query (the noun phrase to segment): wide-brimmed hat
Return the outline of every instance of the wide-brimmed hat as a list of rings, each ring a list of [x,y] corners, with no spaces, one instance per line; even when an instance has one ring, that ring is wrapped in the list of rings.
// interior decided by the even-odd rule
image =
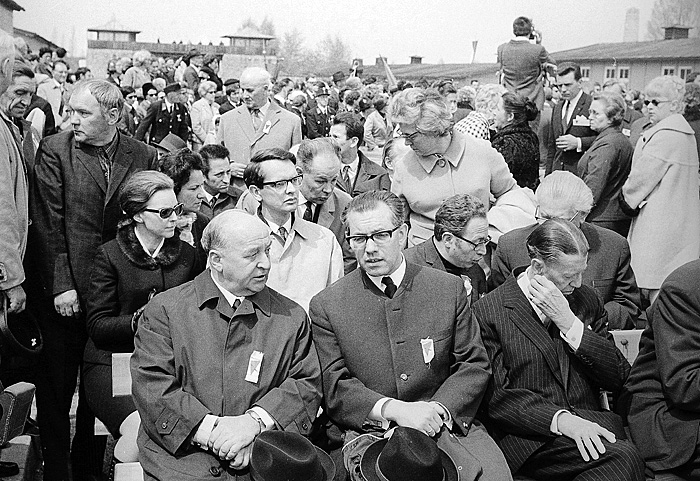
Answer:
[[[175,82],[167,85],[166,86],[163,91],[167,94],[167,93],[178,92],[182,89],[182,87],[179,83]]]
[[[360,461],[360,468],[361,474],[366,481],[458,481],[459,477],[457,466],[448,454],[439,448],[435,441],[420,431],[406,427],[397,427],[390,438],[378,440],[367,448]]]
[[[183,58],[184,60],[188,60],[194,57],[203,55],[200,51],[195,48],[191,49],[185,54]]]
[[[37,322],[34,316],[26,309],[20,313],[14,314],[8,314],[7,309],[7,296],[0,294],[2,298],[0,310],[0,354],[3,356],[15,354],[16,355],[35,355],[39,353],[43,346],[43,338]]]
[[[336,72],[332,75],[332,78],[334,82],[338,82],[344,80],[347,76],[344,72],[340,71]]]
[[[176,135],[172,133],[168,133],[159,143],[153,145],[156,147],[162,149],[170,153],[187,147],[187,145],[181,138]]]
[[[319,448],[315,446],[306,438],[297,433],[274,430],[261,433],[254,442],[252,449],[250,461],[250,472],[254,481],[332,481],[335,476],[335,466],[329,455]]]

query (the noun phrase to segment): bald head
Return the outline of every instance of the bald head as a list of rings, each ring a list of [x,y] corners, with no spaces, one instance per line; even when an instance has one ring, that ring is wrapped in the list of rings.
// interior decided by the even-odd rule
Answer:
[[[269,228],[256,216],[254,216],[242,210],[234,209],[236,210],[227,210],[216,216],[212,220],[205,229],[202,236],[202,246],[207,253],[216,250],[228,251],[243,244],[248,240],[263,237],[269,236]]]
[[[261,108],[268,102],[268,98],[270,87],[270,74],[264,69],[257,67],[251,67],[244,70],[241,76],[240,85],[242,90],[241,99],[248,109],[252,110]]]
[[[257,87],[264,85],[269,85],[271,77],[269,73],[265,69],[258,67],[249,67],[242,72],[240,80],[241,86],[243,89],[245,84],[255,85]]]
[[[14,63],[15,51],[14,41],[12,37],[4,31],[0,30],[0,94],[4,93],[9,86],[12,80],[12,71]]]

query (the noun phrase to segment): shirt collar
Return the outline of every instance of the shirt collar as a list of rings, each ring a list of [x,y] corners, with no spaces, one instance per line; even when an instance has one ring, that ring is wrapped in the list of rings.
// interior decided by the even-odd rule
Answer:
[[[266,103],[258,109],[262,118],[264,118],[266,117],[269,110],[271,104],[269,100]]]
[[[511,41],[520,42],[528,42],[530,41],[529,36],[516,36],[512,38]]]
[[[150,253],[147,248],[144,241],[139,234],[138,230],[134,228],[134,231],[135,235],[141,246],[146,253],[148,255],[153,258],[156,258],[162,248],[164,244],[165,238],[162,238],[159,244],[152,254]]]
[[[570,99],[569,108],[574,107],[576,106],[583,94],[583,89],[580,89],[576,96],[571,100]]]
[[[211,203],[212,199],[216,196],[211,194],[207,191],[207,190],[203,188],[202,190],[203,190],[207,203]],[[217,193],[217,195],[216,193],[217,199],[219,194]]]
[[[360,158],[359,155],[359,151],[355,159],[349,164],[344,164],[342,168],[343,169],[345,169],[345,167],[349,167],[349,174],[348,176],[353,179],[359,167]]]
[[[542,323],[546,319],[546,315],[532,302],[532,297],[529,292],[528,288],[530,284],[531,267],[528,267],[525,271],[520,274],[517,279],[517,283],[523,293],[532,307],[536,314]]]
[[[405,258],[402,253],[402,259],[401,263],[397,269],[392,273],[388,275],[392,280],[397,287],[400,285],[405,275],[406,269],[406,263]],[[377,277],[367,274],[368,278],[375,284],[380,291],[384,291],[386,286],[381,282],[383,278],[388,276],[381,276]]]
[[[219,289],[230,306],[233,307],[236,300],[241,300],[241,304],[245,298],[243,297],[236,296],[222,286],[215,278],[212,271],[210,271],[211,278],[215,285]]]
[[[414,152],[419,164],[428,174],[432,172],[436,164],[440,163],[442,166],[446,165],[442,162],[448,162],[454,167],[458,166],[464,153],[467,135],[456,131],[451,131],[452,138],[450,143],[444,154],[433,154],[426,156],[422,156],[415,152]]]

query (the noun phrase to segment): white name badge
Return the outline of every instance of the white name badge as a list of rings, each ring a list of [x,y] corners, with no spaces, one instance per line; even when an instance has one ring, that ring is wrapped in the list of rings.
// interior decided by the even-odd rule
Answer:
[[[420,342],[423,356],[425,364],[429,364],[433,360],[434,356],[434,347],[433,340],[429,338],[425,339],[421,339]]]
[[[581,126],[590,127],[590,120],[586,117],[582,115],[577,115],[579,116],[576,116],[573,122],[574,127],[575,126]]]
[[[250,357],[246,376],[244,381],[250,382],[255,384],[258,382],[264,354],[258,351],[253,351]]]
[[[631,133],[630,129],[624,128],[622,130],[623,135],[630,137]]]

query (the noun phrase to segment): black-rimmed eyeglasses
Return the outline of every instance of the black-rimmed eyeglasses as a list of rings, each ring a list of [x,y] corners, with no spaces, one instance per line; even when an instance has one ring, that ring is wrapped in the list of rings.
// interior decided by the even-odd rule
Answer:
[[[474,250],[475,250],[481,246],[486,247],[489,242],[491,241],[491,237],[489,236],[488,236],[484,239],[480,240],[477,242],[471,241],[459,235],[455,234],[452,234],[456,237],[466,242],[472,246]]]
[[[400,228],[404,224],[400,224],[392,229],[377,232],[370,234],[363,234],[351,236],[347,233],[346,238],[352,248],[358,248],[366,245],[367,240],[371,239],[374,243],[379,245],[384,244],[390,240],[394,232]]]
[[[144,208],[143,211],[157,213],[163,219],[167,219],[171,217],[174,212],[178,216],[183,213],[184,207],[183,203],[179,203],[172,207],[163,208],[159,209],[154,209]]]
[[[541,222],[552,219],[556,219],[557,217],[546,215],[541,215],[539,206],[537,206],[535,210],[535,217],[536,221]],[[573,223],[582,212],[578,211],[577,211],[568,221]]]
[[[270,182],[262,182],[262,187],[267,186],[271,187],[275,190],[279,191],[283,191],[287,189],[288,185],[291,184],[295,187],[299,187],[302,183],[303,175],[299,174],[294,177],[289,179],[281,180]]]

